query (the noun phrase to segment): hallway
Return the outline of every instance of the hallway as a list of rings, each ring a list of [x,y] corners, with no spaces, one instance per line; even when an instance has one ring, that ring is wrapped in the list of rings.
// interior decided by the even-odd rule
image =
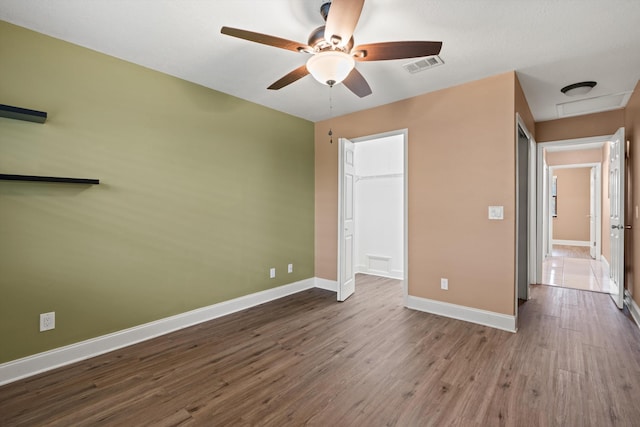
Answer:
[[[543,262],[543,267],[542,284],[553,286],[608,293],[611,291],[608,266],[605,262],[592,259],[589,254],[589,248],[585,247],[554,245],[551,257],[547,257]]]

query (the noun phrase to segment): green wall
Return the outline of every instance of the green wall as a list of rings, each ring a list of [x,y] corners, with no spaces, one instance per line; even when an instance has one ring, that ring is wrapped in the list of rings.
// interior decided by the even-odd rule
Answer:
[[[0,103],[49,112],[45,125],[0,118],[0,173],[100,178],[100,186],[0,181],[0,363],[313,276],[314,190],[314,146],[313,123],[0,21]],[[56,311],[56,330],[40,333],[38,329],[40,312]],[[277,279],[268,279],[269,267],[277,267]],[[286,274],[286,264],[294,263],[294,273]]]

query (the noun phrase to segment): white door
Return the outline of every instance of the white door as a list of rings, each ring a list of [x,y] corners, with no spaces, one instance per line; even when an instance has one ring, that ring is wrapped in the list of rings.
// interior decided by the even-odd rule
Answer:
[[[597,259],[596,244],[596,222],[598,218],[596,206],[596,168],[591,166],[590,173],[590,210],[589,214],[590,234],[590,255],[592,259]]]
[[[550,207],[550,184],[551,180],[549,177],[550,173],[548,165],[546,164],[546,160],[542,159],[544,163],[543,168],[543,197],[543,230],[542,243],[543,253],[541,258],[542,260],[551,255],[551,244],[550,225],[552,222]]]
[[[354,202],[355,196],[354,192],[355,188],[355,156],[354,143],[349,140],[344,138],[339,138],[339,183],[342,196],[339,200],[339,232],[338,241],[339,245],[338,252],[339,256],[338,265],[338,288],[337,297],[338,301],[344,301],[355,292],[355,275],[354,266],[355,244],[354,233],[355,227]]]
[[[610,198],[610,248],[611,252],[610,273],[611,279],[613,283],[611,295],[619,309],[623,309],[624,293],[624,231],[625,227],[624,210],[625,163],[624,132],[624,128],[620,128],[613,136],[610,145],[610,162],[609,166],[610,172],[609,184],[610,188],[609,194]]]

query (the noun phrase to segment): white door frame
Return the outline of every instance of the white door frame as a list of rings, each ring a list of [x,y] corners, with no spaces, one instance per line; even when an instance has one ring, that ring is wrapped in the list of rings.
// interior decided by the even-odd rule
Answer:
[[[592,167],[590,170],[590,182],[589,186],[590,190],[589,209],[589,229],[590,255],[596,260],[600,260],[601,256],[601,231],[598,230],[598,224],[602,225],[602,213],[601,200],[602,190],[600,181],[600,189],[598,185],[601,174],[601,170],[596,167]]]
[[[536,225],[537,231],[537,241],[542,242],[544,233],[548,234],[548,221],[544,221],[544,215],[543,208],[545,204],[546,191],[544,191],[545,174],[544,161],[539,161],[537,167],[537,181],[536,214],[537,221]],[[611,138],[610,134],[601,136],[563,140],[546,142],[537,144],[537,158],[544,159],[544,150],[548,148],[559,147],[566,147],[564,148],[576,147],[587,144],[604,144]],[[547,254],[541,243],[537,247],[536,261],[537,259],[536,270],[536,279],[535,283],[540,283],[542,276],[542,264]]]
[[[598,219],[595,224],[596,228],[595,232],[596,252],[596,261],[601,259],[602,248],[601,243],[602,239],[601,235],[602,217],[601,213],[602,209],[601,199],[602,193],[601,174],[602,164],[593,162],[594,163],[586,163],[565,165],[549,166],[548,169],[549,177],[553,176],[554,171],[561,169],[586,168],[590,169],[594,168],[596,172],[596,178],[594,200],[590,200],[590,205],[595,201],[597,215]],[[548,240],[551,246],[553,243],[553,223],[551,219],[551,215],[550,211],[547,218]],[[548,200],[552,197],[549,191],[547,195]]]
[[[406,307],[408,299],[409,276],[408,249],[408,232],[409,228],[408,219],[408,129],[403,129],[349,139],[354,143],[360,143],[371,140],[379,139],[392,136],[402,135],[403,139],[404,153],[403,188],[403,196],[404,200],[403,213],[404,221],[403,250],[404,273],[403,288],[403,303]],[[342,272],[341,269],[341,264],[342,257],[340,240],[341,236],[341,232],[344,228],[341,211],[342,207],[343,191],[341,156],[339,154],[338,203],[338,244],[337,271],[338,287]]]

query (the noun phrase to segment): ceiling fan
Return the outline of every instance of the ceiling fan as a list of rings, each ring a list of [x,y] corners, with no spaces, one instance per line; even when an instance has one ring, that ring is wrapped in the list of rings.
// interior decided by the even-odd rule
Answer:
[[[273,90],[278,90],[310,74],[321,83],[331,86],[343,82],[346,87],[359,97],[365,97],[372,93],[370,86],[362,75],[355,67],[355,61],[376,61],[412,58],[430,56],[439,54],[443,42],[419,41],[404,41],[373,43],[354,46],[353,32],[359,19],[365,0],[334,0],[321,5],[320,12],[326,23],[312,32],[306,44],[259,33],[223,26],[220,33],[227,35],[283,49],[312,55],[305,64],[288,73],[267,88]]]

